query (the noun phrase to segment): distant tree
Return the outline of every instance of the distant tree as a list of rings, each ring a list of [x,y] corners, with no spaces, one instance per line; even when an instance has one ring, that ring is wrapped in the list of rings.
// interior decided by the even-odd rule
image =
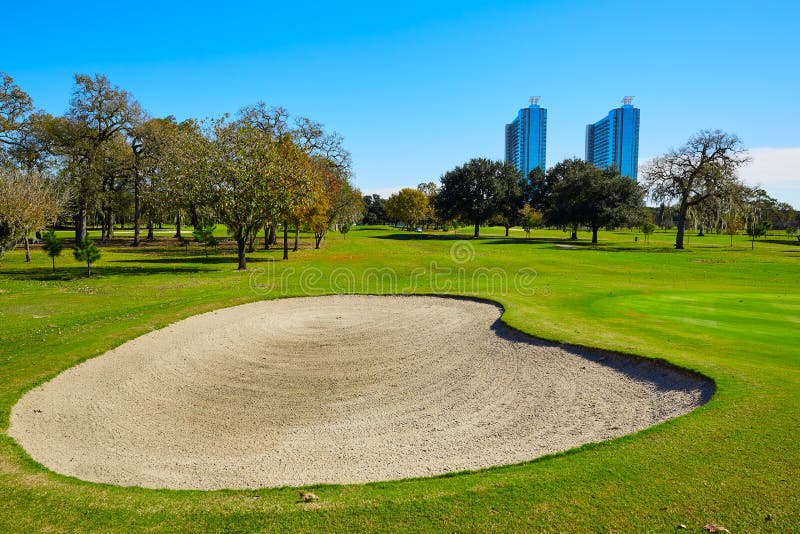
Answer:
[[[195,226],[192,233],[195,240],[199,243],[203,244],[206,259],[208,256],[208,246],[216,247],[217,243],[217,240],[214,233],[216,226],[212,221],[204,219],[199,221],[197,226]],[[188,251],[188,242],[186,245]]]
[[[725,233],[730,236],[730,246],[733,247],[733,237],[741,231],[743,227],[743,222],[741,217],[738,213],[734,212],[730,212],[724,216],[725,229]]]
[[[519,217],[520,223],[527,237],[529,238],[532,229],[540,227],[542,222],[542,214],[531,207],[527,202],[519,212]]]
[[[364,196],[363,199],[366,211],[363,220],[363,224],[371,225],[386,224],[387,220],[385,209],[385,205],[386,199],[383,199],[380,195],[374,194]]]
[[[649,239],[651,234],[655,233],[656,226],[654,223],[647,221],[641,224],[640,229],[645,237],[645,242],[649,244]]]
[[[791,226],[787,226],[785,230],[786,235],[789,240],[793,240],[795,236],[796,236],[798,232],[796,227]]]
[[[73,255],[77,261],[86,262],[87,266],[87,276],[91,276],[91,265],[100,259],[101,255],[100,251],[89,237],[76,243],[73,249]]]
[[[386,201],[386,212],[389,219],[395,221],[402,222],[407,229],[412,229],[418,224],[426,220],[431,215],[431,206],[428,197],[421,191],[417,189],[405,188],[393,195]]]
[[[350,232],[351,227],[349,223],[342,223],[339,228],[339,232],[342,234],[344,239],[346,239],[346,234]]]
[[[438,192],[438,187],[435,182],[419,183],[417,189],[423,193],[428,199],[430,208],[426,217],[427,218],[419,222],[429,228],[433,225],[438,225],[439,223],[436,212],[434,208],[435,203]]]
[[[503,204],[508,198],[508,193],[519,187],[519,174],[515,167],[499,161],[493,161],[482,158],[476,158],[446,173],[441,179],[441,185],[436,204],[443,220],[451,220],[457,218],[474,224],[474,238],[479,237],[480,226],[502,212],[504,208]]]
[[[657,201],[678,201],[677,233],[675,247],[679,249],[684,249],[684,232],[689,208],[700,204],[710,197],[718,194],[737,182],[736,171],[748,161],[742,142],[738,137],[718,130],[704,130],[691,137],[686,144],[677,149],[672,149],[663,156],[653,159],[647,166],[644,173],[644,182],[652,198]]]
[[[751,237],[751,249],[755,248],[754,247],[754,242],[756,238],[765,236],[767,232],[767,227],[763,223],[759,223],[755,221],[748,225],[746,230],[747,234]]]
[[[56,236],[55,231],[51,230],[42,235],[43,241],[43,250],[52,259],[52,269],[55,273],[55,258],[61,255],[63,248],[63,239]]]

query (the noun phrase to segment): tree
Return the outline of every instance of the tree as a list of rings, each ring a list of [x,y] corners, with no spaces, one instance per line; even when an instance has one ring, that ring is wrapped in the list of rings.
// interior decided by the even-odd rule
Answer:
[[[187,135],[198,134],[195,122],[184,123],[179,126],[171,116],[163,119],[149,119],[134,125],[130,132],[130,149],[132,154],[131,169],[134,207],[133,212],[133,225],[134,229],[133,246],[140,246],[140,223],[143,213],[147,213],[148,229],[152,230],[152,219],[165,211],[178,211],[183,203],[185,195],[184,182],[182,172],[185,167],[182,160],[186,155],[181,149],[178,141],[179,129],[183,129]],[[176,237],[180,237],[179,229]]]
[[[63,248],[63,239],[56,236],[55,231],[51,230],[48,232],[43,234],[43,250],[52,260],[52,269],[55,273],[55,258],[61,255]]]
[[[725,231],[730,237],[730,246],[733,247],[733,236],[737,234],[742,230],[743,226],[743,222],[741,217],[738,213],[734,212],[730,212],[726,214],[724,219],[725,225]]]
[[[203,244],[206,258],[208,257],[208,246],[216,247],[217,241],[214,233],[216,226],[211,220],[202,219],[193,229],[193,238],[199,243]]]
[[[509,231],[511,227],[521,224],[520,219],[520,211],[526,203],[525,185],[518,175],[517,180],[501,180],[499,184],[497,211],[491,220],[494,223],[504,227],[505,231],[505,237],[509,237]]]
[[[349,172],[328,159],[320,156],[313,156],[312,161],[312,172],[314,187],[313,202],[308,210],[304,213],[303,218],[314,233],[314,248],[319,249],[323,239],[329,230],[336,225],[355,224],[364,218],[364,198],[359,190],[353,187],[348,180]]]
[[[32,168],[32,162],[21,156],[25,151],[25,135],[29,117],[33,109],[33,103],[31,97],[17,85],[11,77],[4,72],[0,72],[0,123],[0,164],[7,162],[21,162],[25,168]]]
[[[371,225],[386,224],[387,218],[385,208],[386,199],[384,199],[377,194],[363,196],[363,200],[365,207],[365,212],[363,220],[363,224]]]
[[[651,234],[653,234],[656,228],[655,224],[649,221],[645,221],[645,222],[641,224],[640,229],[645,237],[645,242],[649,244],[649,239]]]
[[[569,159],[557,164],[548,171],[546,178],[540,186],[540,192],[545,209],[545,218],[549,224],[572,228],[572,240],[577,238],[577,228],[582,225],[589,226],[592,231],[592,243],[597,245],[598,228],[635,222],[642,216],[643,191],[634,180],[620,176],[614,168],[601,169],[588,162],[578,159]]]
[[[188,135],[180,137],[186,167],[182,172],[190,181],[185,185],[194,204],[211,206],[218,221],[224,223],[236,241],[239,271],[246,269],[246,248],[248,235],[261,226],[266,214],[273,211],[279,194],[283,193],[284,198],[290,196],[279,185],[276,170],[278,155],[269,134],[241,121],[229,122],[224,118],[212,122],[202,135]]]
[[[657,201],[678,201],[677,233],[675,247],[679,249],[684,249],[684,235],[688,209],[718,194],[737,182],[736,171],[748,161],[742,142],[736,135],[728,134],[720,130],[704,130],[693,136],[682,147],[668,151],[664,156],[653,159],[646,167],[644,174],[644,182],[652,198]]]
[[[796,228],[792,226],[787,226],[785,230],[785,233],[787,237],[787,239],[792,240],[797,234],[797,228]]]
[[[296,144],[290,135],[284,134],[275,145],[274,174],[272,179],[277,189],[273,199],[275,208],[273,212],[282,223],[283,229],[283,259],[288,261],[288,229],[291,222],[297,223],[303,215],[313,208],[316,190],[315,183],[316,178],[314,174],[311,160],[305,151]]]
[[[746,230],[747,234],[751,237],[751,249],[754,249],[754,242],[756,238],[765,236],[767,231],[767,227],[763,223],[759,223],[755,221],[748,225]]]
[[[343,236],[344,239],[346,239],[346,234],[350,232],[351,227],[349,223],[345,223],[341,225],[340,224],[339,231]]]
[[[386,201],[386,212],[389,219],[395,221],[404,223],[406,229],[412,229],[418,224],[430,217],[431,211],[431,207],[429,199],[420,189],[405,188],[393,195]]]
[[[70,108],[65,118],[71,123],[70,137],[62,138],[62,149],[67,148],[68,153],[80,155],[77,161],[80,183],[75,195],[77,203],[76,226],[76,240],[80,241],[85,238],[88,212],[94,191],[102,190],[101,180],[104,172],[102,150],[106,144],[130,127],[142,113],[139,106],[129,93],[111,84],[107,77],[97,74],[93,76],[82,74],[75,74],[75,86],[70,103]]]
[[[493,161],[482,158],[476,158],[446,173],[441,179],[441,188],[437,197],[437,209],[444,220],[451,220],[457,217],[474,224],[474,237],[478,239],[480,226],[502,210],[502,203],[507,197],[507,192],[513,190],[519,182],[519,173],[514,167],[499,161]]]
[[[91,276],[91,265],[100,259],[101,255],[100,251],[89,237],[76,243],[73,249],[73,255],[77,261],[86,262],[87,266],[87,276]]]
[[[59,193],[52,180],[37,170],[24,170],[8,167],[0,167],[0,220],[7,229],[9,236],[7,240],[13,246],[20,241],[25,242],[26,262],[31,262],[29,237],[32,232],[36,232],[53,223],[62,212],[65,203],[64,196]]]
[[[534,209],[532,207],[528,202],[519,211],[519,221],[528,239],[532,229],[541,226],[542,220],[542,214]]]

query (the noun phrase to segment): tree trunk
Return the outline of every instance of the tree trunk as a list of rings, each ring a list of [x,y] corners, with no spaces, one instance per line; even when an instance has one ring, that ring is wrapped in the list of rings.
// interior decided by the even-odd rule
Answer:
[[[134,219],[133,223],[134,229],[134,236],[132,246],[138,247],[140,243],[140,229],[141,207],[139,178],[137,173],[134,183]]]
[[[115,217],[114,212],[112,207],[109,207],[107,211],[107,238],[112,240],[115,236],[114,231],[115,221]]]
[[[190,208],[190,214],[191,224],[193,228],[196,228],[199,224],[199,217],[198,217],[196,208],[193,204]]]
[[[289,257],[288,254],[288,223],[284,221],[283,226],[283,259],[287,261]]]
[[[251,253],[255,252],[255,242],[257,238],[257,229],[253,229],[255,230],[251,233],[248,232],[247,247],[247,253]]]
[[[87,211],[88,211],[86,207],[82,207],[79,212],[75,219],[76,226],[75,233],[75,238],[76,242],[81,242],[85,240],[87,235]]]
[[[299,227],[295,227],[294,241],[293,252],[297,252],[299,248],[299,238],[300,232]]]
[[[598,227],[594,226],[592,228],[592,243],[593,245],[597,245],[598,241]]]
[[[570,240],[578,240],[577,231],[577,226],[574,226],[570,229],[572,230],[571,233]]]
[[[268,250],[269,248],[269,237],[270,231],[269,233],[270,228],[269,225],[265,224],[264,227],[264,250]]]
[[[52,271],[55,272],[55,256],[51,256],[52,262]]]
[[[270,224],[269,233],[269,238],[268,243],[271,247],[277,243],[277,223],[274,222]]]
[[[505,237],[509,237],[509,231],[510,227],[508,226],[506,226],[505,229]]]
[[[146,239],[149,241],[153,241],[154,239],[154,231],[152,217],[148,215],[148,219],[147,226],[148,231]]]
[[[675,247],[677,249],[684,249],[684,242],[685,224],[688,207],[685,199],[682,199],[680,206],[678,215],[676,240]]]
[[[324,233],[315,233],[315,249],[320,249],[321,242],[324,236]]]
[[[478,238],[479,236],[479,226],[480,226],[479,222],[475,222],[474,229],[474,238]]]
[[[91,264],[89,260],[87,258],[87,276],[91,276]]]
[[[179,209],[176,218],[176,232],[173,238],[182,239],[181,229],[182,217],[182,216]]]
[[[236,233],[237,252],[238,258],[238,270],[246,270],[246,254],[247,234],[243,228],[239,228]]]
[[[25,258],[26,256],[25,262],[30,264],[31,260],[30,251],[29,237],[27,231],[24,237],[25,251]]]

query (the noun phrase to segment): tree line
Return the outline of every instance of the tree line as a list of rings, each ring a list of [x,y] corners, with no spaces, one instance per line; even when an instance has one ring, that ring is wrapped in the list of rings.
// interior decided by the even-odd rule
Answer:
[[[431,224],[445,229],[465,225],[472,226],[475,238],[479,237],[481,227],[486,224],[503,226],[508,237],[510,228],[520,225],[528,234],[532,228],[543,225],[571,228],[574,240],[579,227],[586,226],[592,230],[592,242],[597,243],[597,231],[603,227],[637,223],[642,217],[645,191],[634,181],[621,176],[615,169],[601,169],[580,159],[569,159],[557,164],[545,172],[537,168],[527,176],[522,176],[514,166],[498,161],[476,158],[445,173],[440,180],[440,186],[432,182],[420,184],[417,189],[406,188],[391,196],[385,203],[386,216],[389,220],[402,223],[408,228]]]
[[[190,223],[195,229],[223,223],[236,243],[239,269],[246,269],[246,252],[254,250],[256,235],[264,228],[265,246],[276,244],[278,228],[283,228],[283,258],[288,258],[290,228],[295,232],[295,249],[300,228],[313,232],[318,249],[329,229],[361,220],[365,206],[361,194],[352,184],[351,158],[340,135],[326,131],[320,123],[304,117],[291,117],[286,109],[259,103],[243,108],[233,116],[177,121],[173,116],[155,118],[148,115],[130,93],[114,85],[103,75],[76,74],[67,112],[57,117],[34,107],[31,97],[7,75],[0,72],[0,247],[7,248],[28,240],[31,234],[68,217],[74,225],[76,243],[85,243],[90,220],[100,221],[102,242],[113,238],[117,220],[127,216],[134,230],[131,245],[140,246],[142,229],[147,231],[145,239],[153,240],[154,225],[164,222],[176,223],[176,237],[182,239],[182,224]]]
[[[399,223],[410,229],[422,226],[433,226],[443,229],[465,225],[474,227],[474,238],[479,236],[481,226],[487,224],[503,226],[508,237],[510,227],[521,226],[526,233],[539,226],[557,227],[570,231],[572,239],[577,239],[578,228],[586,227],[592,232],[592,243],[597,243],[599,229],[614,227],[640,227],[647,238],[655,228],[655,223],[665,229],[677,227],[675,248],[683,249],[686,228],[694,227],[701,236],[706,230],[733,235],[744,230],[755,238],[774,228],[784,230],[789,237],[796,235],[800,219],[792,207],[769,196],[762,188],[748,186],[739,179],[737,171],[750,160],[740,138],[719,130],[703,130],[694,135],[684,144],[651,161],[644,167],[642,183],[621,176],[614,167],[602,169],[580,159],[568,159],[558,163],[545,172],[539,167],[525,177],[509,164],[478,157],[445,173],[438,184],[432,182],[422,183],[416,188],[405,188],[385,200],[375,195],[365,198],[367,210],[364,222],[379,224],[383,220]],[[647,198],[659,206],[655,208],[644,206]]]

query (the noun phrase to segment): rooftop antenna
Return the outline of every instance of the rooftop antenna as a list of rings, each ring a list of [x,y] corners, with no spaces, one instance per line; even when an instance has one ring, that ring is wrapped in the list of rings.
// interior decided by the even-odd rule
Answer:
[[[539,96],[531,96],[529,99],[530,104],[533,105],[538,105],[539,101],[541,97]]]
[[[636,97],[632,96],[625,96],[622,100],[623,105],[632,105],[633,99]]]

